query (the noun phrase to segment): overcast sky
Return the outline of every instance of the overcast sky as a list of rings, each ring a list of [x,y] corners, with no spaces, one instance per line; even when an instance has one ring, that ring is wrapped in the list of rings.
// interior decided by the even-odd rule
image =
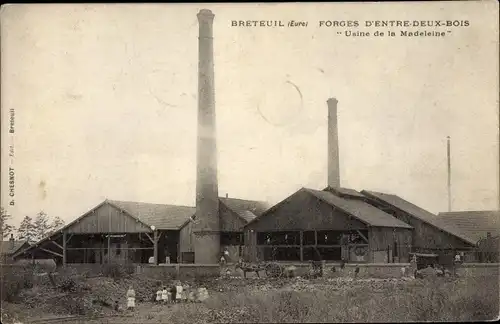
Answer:
[[[473,6],[469,3],[449,3],[412,3],[292,5],[77,5],[31,5],[4,7],[1,15],[2,80],[2,207],[8,204],[8,181],[9,109],[15,109],[14,163],[16,187],[15,207],[8,207],[16,222],[42,209],[69,222],[106,198],[171,204],[194,205],[195,196],[198,26],[196,14],[204,6],[214,12],[215,75],[220,195],[277,203],[301,187],[324,188],[327,180],[326,159],[327,99],[335,96],[339,101],[338,112],[342,186],[397,194],[434,213],[447,210],[446,135],[451,136],[453,208],[457,210],[496,209],[498,201],[498,20],[491,5]],[[455,28],[444,38],[417,38],[389,37],[349,38],[336,33],[346,29],[318,28],[318,20],[375,20],[379,19],[443,19],[470,20],[470,27]],[[308,20],[308,28],[230,28],[230,20]],[[301,99],[293,84],[301,90]]]

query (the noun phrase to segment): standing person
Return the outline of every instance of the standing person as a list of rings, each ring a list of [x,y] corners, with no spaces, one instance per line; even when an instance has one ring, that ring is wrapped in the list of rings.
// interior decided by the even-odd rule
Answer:
[[[453,271],[453,275],[456,276],[457,274],[457,267],[461,262],[461,257],[459,252],[456,252],[454,259]]]
[[[349,250],[348,246],[349,240],[348,236],[344,234],[345,235],[342,235],[340,240],[341,248],[341,258],[344,264],[345,263],[349,261]]]
[[[167,288],[168,287],[164,286],[162,291],[161,294],[161,299],[164,304],[168,303],[169,301]]]
[[[127,297],[127,309],[135,310],[135,292],[131,285],[128,290],[126,295]]]
[[[178,281],[176,285],[176,297],[175,295],[176,302],[180,302],[182,301],[183,289],[182,285],[180,281]]]
[[[417,266],[417,258],[416,254],[413,254],[411,259],[410,262],[410,276],[413,278],[417,277],[416,276]]]
[[[231,261],[230,254],[228,248],[229,247],[225,247],[223,253],[223,255],[226,261],[226,263],[229,263]]]
[[[161,287],[158,287],[158,289],[156,293],[156,303],[160,304],[162,301],[162,291]]]
[[[220,270],[221,276],[223,276],[226,268],[226,263],[227,263],[226,259],[223,252],[222,254],[221,252],[220,263]]]
[[[177,291],[177,287],[175,283],[169,289],[169,293],[170,297],[169,299],[171,303],[175,303],[176,301]]]
[[[181,298],[182,302],[186,302],[187,301],[190,288],[191,287],[187,284],[186,283],[183,287]]]

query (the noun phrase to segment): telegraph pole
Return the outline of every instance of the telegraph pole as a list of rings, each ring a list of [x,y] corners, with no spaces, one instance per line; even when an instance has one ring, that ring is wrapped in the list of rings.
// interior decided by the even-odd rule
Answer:
[[[447,136],[447,179],[448,199],[448,212],[451,212],[452,208],[451,188],[451,160],[450,153],[451,149],[450,140],[450,136]]]

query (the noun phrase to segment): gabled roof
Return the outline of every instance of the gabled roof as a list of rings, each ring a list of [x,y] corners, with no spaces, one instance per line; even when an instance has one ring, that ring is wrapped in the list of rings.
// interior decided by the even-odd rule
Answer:
[[[259,201],[247,200],[232,198],[219,198],[220,202],[221,202],[230,209],[242,218],[248,223],[254,219],[258,216],[262,214],[270,207],[267,202]]]
[[[149,226],[154,226],[158,229],[163,230],[176,230],[181,228],[196,211],[195,207],[161,204],[127,201],[107,200],[110,204],[121,209]]]
[[[449,225],[445,226],[437,220],[437,216],[434,214],[411,203],[404,199],[396,195],[372,191],[364,190],[360,192],[373,199],[382,201],[389,205],[398,209],[424,222],[458,238],[470,244],[474,244],[477,243],[472,241],[462,234],[458,229],[453,226]]]
[[[460,212],[447,212],[439,213],[436,219],[437,224],[445,228],[450,227],[456,228],[462,236],[472,242],[477,242],[481,239],[486,237],[488,232],[490,232],[492,237],[499,236],[500,234],[500,211],[462,211]]]
[[[340,197],[343,197],[355,199],[357,198],[362,199],[366,199],[366,197],[357,191],[353,189],[338,187],[340,188],[327,187],[322,191],[328,191],[333,193]]]
[[[0,254],[4,254],[11,255],[17,252],[22,246],[26,244],[30,245],[27,241],[23,240],[16,240],[12,242],[13,241],[7,240],[3,240],[0,247]]]
[[[340,197],[328,191],[320,191],[307,188],[302,189],[313,195],[324,202],[349,214],[370,226],[379,227],[389,227],[406,228],[411,229],[412,227],[404,222],[401,221],[394,217],[367,203],[362,200],[354,199],[349,199],[342,197]]]
[[[158,229],[167,230],[176,230],[182,228],[192,215],[196,214],[196,207],[175,205],[125,201],[108,200],[109,203],[123,210],[147,225],[154,226]],[[264,212],[268,206],[266,202],[231,198],[218,198],[221,202],[238,215],[248,222]]]
[[[176,205],[114,200],[110,200],[106,199],[91,210],[94,210],[106,204],[108,204],[123,211],[130,216],[138,220],[145,225],[149,227],[154,226],[160,230],[180,230],[196,212],[196,207]],[[247,222],[259,215],[267,208],[267,203],[261,201],[257,201],[229,198],[219,198],[224,204]],[[90,213],[87,212],[81,216],[50,235],[43,238],[31,246],[37,246],[54,235],[69,227]]]

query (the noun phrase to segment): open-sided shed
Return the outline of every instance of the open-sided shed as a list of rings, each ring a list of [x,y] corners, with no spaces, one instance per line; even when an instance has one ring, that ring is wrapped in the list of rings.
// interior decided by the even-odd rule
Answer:
[[[247,248],[246,258],[250,261],[269,260],[307,261],[319,257],[324,260],[340,260],[362,262],[381,262],[394,261],[394,257],[402,261],[408,259],[408,250],[400,248],[411,244],[411,226],[376,208],[365,201],[365,197],[358,192],[350,189],[327,190],[320,191],[306,188],[302,188],[281,202],[271,208],[245,226],[245,236]]]
[[[32,258],[41,259],[54,258],[58,264],[75,263],[108,263],[112,262],[127,263],[190,263],[194,262],[193,239],[192,226],[196,221],[194,216],[196,211],[196,207],[115,200],[106,200],[49,236],[15,254],[13,258]],[[221,219],[221,246],[227,247],[236,253],[242,249],[243,241],[243,227],[250,220],[261,214],[267,205],[262,202],[230,198],[220,198],[220,206],[219,215]]]

